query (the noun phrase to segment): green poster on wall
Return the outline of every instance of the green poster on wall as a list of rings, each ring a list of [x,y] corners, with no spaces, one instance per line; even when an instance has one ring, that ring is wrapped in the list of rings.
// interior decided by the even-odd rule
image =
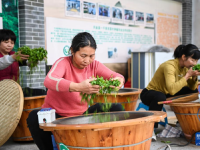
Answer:
[[[14,49],[12,50],[16,51],[19,46],[19,42],[18,25],[18,1],[16,0],[0,0],[1,5],[0,9],[2,8],[2,11],[0,10],[0,19],[1,17],[0,22],[2,19],[3,29],[9,29],[11,30],[16,34],[17,38]],[[1,25],[1,21],[0,23]]]

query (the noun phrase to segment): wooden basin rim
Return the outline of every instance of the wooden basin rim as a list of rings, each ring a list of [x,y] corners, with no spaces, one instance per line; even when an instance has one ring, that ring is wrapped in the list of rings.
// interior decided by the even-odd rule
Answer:
[[[192,93],[188,94],[185,94],[172,97],[167,98],[166,101],[161,101],[157,103],[160,104],[164,104],[171,105],[173,103],[184,103],[194,101],[198,99],[199,98],[198,94],[199,95],[198,93]]]
[[[191,93],[189,94],[181,95],[169,98],[169,99],[174,100],[176,99],[185,97],[193,95],[195,93]]]
[[[123,127],[132,125],[145,124],[148,122],[159,122],[159,121],[167,116],[165,112],[157,111],[148,111],[153,113],[154,114],[150,116],[133,119],[118,121],[116,123],[116,121],[100,123],[81,124],[64,124],[66,125],[61,124],[45,123],[41,123],[39,127],[45,131],[63,130],[69,130],[86,129],[105,129],[117,127]],[[128,112],[130,111],[125,111]],[[69,117],[64,117],[67,118]],[[140,112],[142,112],[141,110]],[[145,110],[144,112],[146,112]],[[74,117],[76,117],[75,115]],[[58,118],[57,120],[59,120]]]
[[[39,99],[43,99],[47,96],[45,95],[41,95],[43,96],[36,96],[28,97],[24,97],[24,100],[28,100]]]
[[[94,117],[94,114],[85,115],[74,117],[59,119],[52,122],[54,124],[69,125],[73,125],[88,124],[101,123],[100,118],[107,117],[109,116],[111,120],[103,122],[111,122],[116,121],[115,118],[117,117],[118,118],[117,122],[118,121],[135,119],[150,116],[154,115],[152,114],[154,113],[146,112],[133,112],[121,111],[123,112],[103,113],[97,113]]]

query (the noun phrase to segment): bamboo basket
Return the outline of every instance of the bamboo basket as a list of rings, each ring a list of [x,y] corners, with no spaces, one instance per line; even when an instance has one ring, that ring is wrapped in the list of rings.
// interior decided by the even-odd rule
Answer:
[[[102,150],[100,149],[113,150],[150,150],[151,140],[155,122],[159,122],[161,119],[166,117],[166,113],[159,111],[138,112],[128,111],[122,111],[119,112],[100,113],[100,116],[107,114],[111,115],[111,121],[102,123],[98,122],[94,122],[93,115],[83,116],[78,116],[66,118],[58,119],[51,123],[44,123],[40,124],[40,128],[46,131],[52,131],[55,138],[56,143],[60,150],[68,149],[72,150],[89,149]],[[119,117],[119,121],[113,121],[112,119],[113,115],[117,115]],[[129,113],[129,118],[124,117],[124,113]]]
[[[20,119],[22,113],[23,105],[23,99],[24,99],[22,90],[20,86],[17,82],[14,81],[9,79],[5,79],[0,82],[0,105],[0,146],[2,146],[10,137],[14,131]]]
[[[30,112],[33,110],[37,109],[41,109],[42,104],[44,103],[44,98],[45,100],[46,95],[42,96],[26,97],[24,99],[24,105],[22,115],[18,125],[17,126],[12,136],[13,140],[16,141],[32,141],[33,139],[29,130],[27,123],[27,121],[26,121],[28,117]]]
[[[189,94],[180,95],[176,96],[167,98],[166,101],[161,101],[157,103],[159,104],[163,104],[178,103],[182,103],[194,101],[198,99],[199,99],[199,93],[191,93]]]
[[[200,103],[194,102],[196,103],[174,103],[168,104],[174,109],[174,113],[175,113],[181,127],[187,140],[189,141],[194,133],[198,131],[200,131]],[[192,140],[192,143],[195,144],[195,136]]]
[[[116,95],[116,97],[114,93],[110,94],[106,94],[107,98],[107,101],[111,103],[119,103],[123,105],[126,111],[134,111],[136,107],[137,102],[139,95],[140,94],[142,90],[141,89],[133,88],[123,88],[125,89],[120,89]],[[94,103],[105,103],[104,96],[100,94],[98,94],[96,100],[95,98]]]

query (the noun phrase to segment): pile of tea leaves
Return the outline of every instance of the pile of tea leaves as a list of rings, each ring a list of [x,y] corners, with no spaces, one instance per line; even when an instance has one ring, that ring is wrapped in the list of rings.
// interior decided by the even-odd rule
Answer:
[[[30,82],[32,79],[32,75],[34,71],[41,71],[42,74],[42,72],[38,66],[39,61],[47,60],[47,51],[43,48],[39,47],[41,48],[37,48],[31,49],[31,48],[27,46],[23,46],[18,48],[16,53],[15,53],[16,55],[20,53],[25,55],[29,55],[29,56],[28,60],[22,61],[19,55],[16,58],[16,60],[20,63],[28,66],[30,70],[31,71],[26,72],[26,74],[22,74],[21,73],[20,78],[18,82],[22,87],[23,92],[30,96],[32,96],[32,91],[31,87],[32,85],[32,81],[30,84],[28,88],[30,88],[30,93],[28,89],[22,86],[23,84],[23,77],[24,75],[28,77],[26,78],[29,78]],[[25,61],[28,63],[24,64]]]
[[[105,99],[106,97],[106,94],[117,93],[118,89],[116,87],[117,87],[120,85],[120,81],[119,80],[115,80],[112,78],[111,77],[108,81],[107,79],[105,80],[104,81],[103,77],[99,77],[97,76],[96,80],[91,81],[90,83],[93,85],[99,85],[100,87],[99,93],[105,96]],[[81,102],[82,101],[84,102],[85,100],[88,104],[89,105],[93,105],[94,101],[94,100],[97,96],[97,94],[95,93],[91,94],[81,93],[82,98]],[[107,103],[107,99],[106,98],[105,100],[105,103]],[[114,87],[116,88],[114,88],[110,86],[116,86]]]
[[[96,80],[91,81],[90,83],[93,85],[99,85],[100,87],[99,94],[103,95],[104,101],[104,103],[101,103],[102,108],[101,108],[103,112],[109,112],[110,109],[112,105],[112,103],[108,102],[107,98],[107,94],[111,94],[112,93],[115,98],[118,90],[117,86],[118,87],[120,85],[120,81],[118,79],[114,80],[112,77],[108,80],[104,80],[103,77],[99,77],[97,76]],[[94,100],[97,98],[98,94],[95,93],[91,94],[81,93],[82,99],[81,101],[83,102],[87,102],[88,106],[90,106],[94,104]],[[110,114],[101,115],[99,114],[94,113],[93,116],[95,119],[96,122],[97,120],[101,122],[107,122],[111,121],[111,119]],[[112,121],[116,121],[119,120],[118,118],[114,116],[114,120]],[[89,112],[86,112],[86,116],[88,113]],[[114,87],[116,88],[113,88]]]
[[[196,65],[191,69],[195,70],[200,71],[200,64],[198,64]]]
[[[19,47],[16,53],[16,54],[20,53],[18,52],[21,51],[21,54],[28,55],[29,55],[28,61],[28,65],[32,74],[33,71],[33,68],[37,66],[38,62],[44,60],[46,61],[47,57],[47,51],[43,48],[39,47],[41,48],[37,48],[31,49],[31,48],[27,46],[22,46],[24,47]],[[16,61],[22,62],[22,61],[19,55],[16,59],[18,60]]]

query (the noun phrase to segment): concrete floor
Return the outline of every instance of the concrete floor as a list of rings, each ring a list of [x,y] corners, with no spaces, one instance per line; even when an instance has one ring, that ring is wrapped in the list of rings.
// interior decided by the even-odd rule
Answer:
[[[0,147],[0,150],[38,150],[37,146],[33,143],[35,142],[15,142],[10,138],[4,145]],[[170,141],[172,143],[183,145],[187,143],[187,141],[183,138],[158,138],[157,136],[157,141],[152,141],[150,150],[164,150],[165,148],[166,147],[161,148],[161,147],[167,145],[161,142],[162,141]],[[171,147],[172,150],[199,150],[200,148],[200,146],[197,146],[193,144],[189,144],[189,145],[182,147]],[[171,116],[175,116],[175,115],[172,110],[171,110],[169,106],[165,105],[165,108],[167,112],[168,117]],[[156,131],[156,132],[160,132],[165,128],[159,125],[159,127]],[[138,100],[138,104],[140,101],[141,100]],[[170,148],[166,149],[169,150],[169,149]],[[200,101],[199,99],[198,101]]]

